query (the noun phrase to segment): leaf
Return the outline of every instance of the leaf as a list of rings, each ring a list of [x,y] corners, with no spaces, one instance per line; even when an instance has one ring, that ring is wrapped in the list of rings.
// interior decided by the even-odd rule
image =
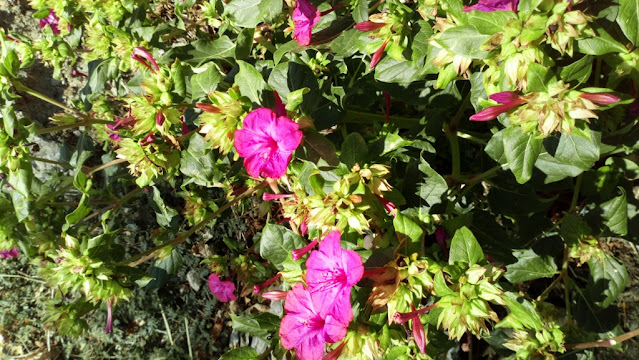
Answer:
[[[589,170],[600,157],[600,133],[594,131],[590,133],[590,140],[587,140],[580,136],[573,134],[561,134],[561,135],[553,156],[548,153],[541,154],[535,166],[548,175],[546,183],[557,181],[569,176],[573,177],[578,175],[585,171]]]
[[[148,273],[153,279],[146,285],[146,289],[159,289],[167,280],[169,275],[175,275],[181,267],[183,262],[180,253],[173,247],[167,257],[161,260],[149,268]]]
[[[441,197],[448,191],[448,186],[444,178],[434,170],[430,166],[423,158],[418,168],[425,176],[424,181],[419,184],[417,195],[419,195],[431,207],[436,204],[441,203]]]
[[[562,68],[560,74],[561,79],[565,82],[569,82],[576,81],[578,85],[585,83],[590,77],[592,71],[593,61],[593,56],[587,55],[573,63],[569,65]]]
[[[179,213],[171,207],[166,205],[162,197],[160,190],[156,186],[152,186],[153,190],[152,201],[150,203],[155,213],[157,223],[162,227],[166,228],[176,226],[178,218],[175,217]]]
[[[391,83],[408,84],[414,81],[419,80],[420,76],[419,77],[420,68],[416,67],[413,62],[397,60],[389,56],[385,56],[375,67],[375,80],[382,82]]]
[[[31,162],[24,158],[19,160],[19,167],[16,169],[9,172],[7,179],[8,183],[18,192],[26,198],[29,199],[31,198],[30,193],[34,175],[33,174],[33,170]]]
[[[453,291],[447,285],[442,271],[439,271],[435,273],[434,280],[434,290],[436,294],[436,296],[441,297],[448,295],[454,296],[458,294]]]
[[[367,0],[356,0],[355,5],[352,9],[352,16],[355,23],[358,23],[366,21],[369,19],[369,12],[368,5],[369,1]]]
[[[279,0],[232,0],[226,7],[224,13],[235,25],[247,28],[254,28],[261,22],[269,21],[273,19],[282,12],[283,1]]]
[[[94,146],[91,137],[86,133],[82,133],[78,139],[75,152],[73,153],[69,162],[71,165],[77,168],[81,167],[86,160],[91,156],[94,150]]]
[[[4,126],[4,131],[9,137],[14,138],[14,133],[15,125],[17,124],[17,120],[15,112],[13,106],[4,106],[0,108],[0,116],[1,114]]]
[[[267,87],[267,85],[259,71],[252,65],[244,61],[236,61],[239,66],[239,71],[235,77],[235,83],[239,86],[240,92],[242,95],[247,97],[256,104],[264,105],[262,99],[262,94]]]
[[[593,25],[594,30],[597,34],[597,36],[579,40],[577,42],[578,51],[584,54],[593,55],[603,55],[609,53],[628,53],[627,49],[620,43],[616,40],[605,30],[601,27]]]
[[[587,289],[592,297],[592,301],[597,305],[604,308],[609,306],[616,301],[620,293],[625,289],[628,279],[628,275],[625,266],[619,262],[613,257],[601,251],[600,256],[594,256],[588,261],[591,277]]]
[[[449,255],[449,264],[454,264],[457,262],[461,262],[466,263],[471,266],[484,260],[484,255],[482,250],[474,235],[468,228],[464,226],[456,231],[451,243]]]
[[[491,36],[482,34],[472,25],[451,27],[442,33],[442,34],[439,38],[435,39],[436,43],[449,52],[458,55],[464,56],[475,59],[483,59],[488,57],[489,52],[487,51],[480,50],[481,45],[485,43]]]
[[[268,223],[263,229],[260,244],[260,255],[271,262],[278,270],[282,270],[282,262],[289,257],[291,250],[300,248],[306,245],[305,240],[300,236],[282,226]]]
[[[519,127],[510,127],[504,131],[503,139],[504,151],[511,170],[515,176],[518,183],[522,184],[526,182],[531,178],[534,165],[542,149],[542,140],[537,138],[532,134],[524,134]]]
[[[217,86],[222,79],[222,75],[214,64],[211,64],[207,69],[202,72],[195,74],[191,77],[191,83],[192,99],[195,101],[199,99],[207,97],[209,93],[210,93],[216,90]]]
[[[216,181],[220,179],[222,175],[220,171],[216,166],[216,160],[214,152],[210,149],[209,144],[205,141],[203,137],[198,134],[193,134],[189,140],[189,145],[186,151],[181,151],[180,167],[180,171],[185,175],[194,179],[196,184],[203,186],[211,186]]]
[[[79,203],[74,211],[66,215],[65,218],[66,223],[63,226],[61,231],[66,232],[71,226],[76,224],[85,217],[91,212],[91,208],[88,204],[89,200],[88,196],[83,194]]]
[[[480,34],[489,35],[493,35],[504,30],[504,27],[509,21],[517,18],[516,14],[511,11],[494,11],[490,12],[476,11],[464,12],[465,18],[464,23],[473,25]]]
[[[576,215],[572,214],[567,214],[562,218],[560,230],[560,234],[564,241],[568,245],[576,245],[580,239],[584,238],[592,234],[592,230],[584,220],[580,217]]]
[[[368,162],[368,148],[366,142],[362,136],[358,133],[353,132],[346,137],[342,145],[340,157],[340,161],[346,165],[350,169],[356,164],[362,166]]]
[[[639,46],[639,0],[619,0],[619,12],[616,20],[625,35],[635,46]]]
[[[557,272],[557,266],[553,258],[547,255],[541,256],[537,254],[531,249],[527,249],[525,250],[514,250],[513,254],[518,260],[516,263],[508,265],[505,276],[511,283],[516,284],[521,282],[550,277],[554,276]]]
[[[241,31],[236,40],[235,55],[235,59],[240,60],[247,59],[249,56],[253,47],[254,37],[255,28],[247,28]]]
[[[280,321],[281,321],[279,317],[271,313],[245,314],[240,316],[230,313],[233,325],[233,330],[246,333],[261,338],[266,341],[270,341],[270,335],[274,333],[279,329]]]
[[[217,59],[221,59],[235,56],[235,44],[228,36],[224,35],[214,40],[197,40],[188,46],[187,57],[180,56],[179,59],[198,66],[210,60]]]
[[[528,69],[528,73],[527,77],[528,81],[527,90],[530,92],[542,92],[547,91],[547,87],[548,83],[552,81],[554,77],[553,73],[547,68],[539,64],[535,63],[530,63]]]
[[[334,39],[330,44],[331,49],[337,56],[344,57],[348,57],[353,55],[358,52],[361,46],[362,42],[360,39],[362,32],[356,29],[350,29],[340,34],[336,39]]]
[[[423,235],[423,229],[409,217],[398,213],[393,220],[393,225],[400,244],[405,243],[407,250],[407,254],[411,254],[420,251]]]
[[[305,64],[301,64],[294,62],[285,62],[279,64],[272,70],[267,83],[282,97],[287,97],[292,92],[305,88],[309,89],[308,93],[304,94],[301,108],[304,113],[309,114],[314,111],[322,97],[317,80],[312,70]]]
[[[622,236],[627,235],[627,223],[628,219],[626,194],[623,188],[619,187],[619,189],[623,194],[601,204],[604,219],[606,219],[605,224],[612,232]]]
[[[258,354],[256,350],[250,346],[244,346],[229,351],[221,356],[218,360],[258,360]]]
[[[316,162],[321,158],[325,160],[330,166],[337,166],[339,162],[334,144],[324,136],[310,128],[303,129],[304,135],[304,144],[303,146],[306,151],[306,154],[309,160]]]
[[[504,143],[503,139],[504,133],[507,129],[503,129],[492,135],[491,139],[490,139],[485,148],[486,154],[490,156],[495,161],[502,165],[507,163],[508,161],[505,154],[504,149]]]
[[[502,298],[506,303],[510,313],[494,327],[498,328],[510,325],[515,325],[516,328],[522,330],[518,325],[522,325],[524,327],[538,331],[542,328],[543,324],[537,310],[531,302],[513,292],[505,292],[502,297]]]
[[[29,215],[31,209],[31,205],[27,197],[26,197],[17,191],[10,192],[11,197],[16,218],[20,222],[24,221]]]

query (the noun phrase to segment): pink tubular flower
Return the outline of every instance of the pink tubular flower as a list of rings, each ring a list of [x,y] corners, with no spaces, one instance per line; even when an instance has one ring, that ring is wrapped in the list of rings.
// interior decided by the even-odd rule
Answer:
[[[53,9],[49,9],[49,14],[39,22],[40,28],[42,28],[46,27],[46,24],[50,26],[53,33],[56,34],[60,34],[60,31],[58,27],[59,21],[60,20]]]
[[[609,93],[581,93],[579,96],[582,98],[590,101],[596,103],[603,105],[607,105],[621,101],[621,98]]]
[[[247,115],[243,121],[243,129],[236,131],[234,145],[239,155],[245,158],[244,165],[249,175],[253,177],[262,177],[279,178],[285,174],[293,152],[299,145],[302,139],[302,134],[297,123],[284,116],[277,116],[275,112],[267,108],[258,108]]]
[[[322,360],[338,360],[346,344],[346,342],[342,342],[341,344],[337,346],[334,350],[330,351],[326,356],[324,356]]]
[[[387,39],[381,46],[378,50],[376,50],[372,57],[371,62],[369,66],[370,69],[373,69],[381,59],[384,53],[384,51],[388,43]]]
[[[294,29],[293,38],[301,45],[306,46],[310,44],[311,40],[312,28],[316,25],[319,20],[321,15],[320,11],[307,0],[298,0],[294,12],[293,10],[292,18],[294,22]]]
[[[396,208],[395,204],[382,197],[378,195],[376,195],[376,196],[381,203],[385,210],[390,214],[395,217],[397,214],[398,213],[392,211],[396,210]]]
[[[292,250],[291,252],[292,254],[292,259],[295,261],[299,260],[302,257],[314,248],[318,243],[318,239],[315,239],[307,245],[301,248]]]
[[[414,339],[419,348],[422,353],[426,354],[425,334],[424,327],[421,322],[420,315],[429,310],[435,307],[435,305],[429,306],[419,310],[416,310],[413,304],[411,304],[412,311],[408,313],[396,313],[395,315],[394,322],[400,324],[404,323],[409,320],[412,320],[412,331]]]
[[[292,194],[279,194],[263,193],[262,199],[264,200],[262,201],[268,201],[272,200],[285,198],[289,198],[295,196]]]
[[[511,109],[522,104],[526,103],[526,100],[520,97],[515,92],[502,92],[490,95],[490,99],[502,103],[503,105],[492,106],[485,109],[471,116],[469,119],[473,121],[486,121],[491,120],[495,118],[500,114],[506,112]]]
[[[367,32],[372,31],[378,29],[387,25],[386,23],[380,22],[364,21],[355,25],[354,28],[361,31]]]
[[[155,121],[157,126],[161,126],[163,125],[166,118],[162,112],[162,110],[158,110],[156,113]]]
[[[155,134],[152,132],[150,132],[138,143],[142,146],[146,146],[154,142],[156,138]]]
[[[3,259],[14,258],[18,258],[20,254],[19,255],[19,251],[17,247],[13,247],[15,248],[0,250],[0,257]]]
[[[215,113],[221,113],[221,110],[213,105],[212,104],[202,103],[197,103],[196,106],[197,107],[202,110],[206,112]]]
[[[111,301],[109,300],[107,300],[107,321],[105,329],[105,334],[108,334],[112,332],[112,320],[113,322],[112,314],[112,310]]]
[[[108,134],[109,138],[115,141],[120,141],[122,140],[118,133],[114,132],[112,132],[116,130],[116,125],[114,124],[110,124],[105,126],[110,130],[106,130],[104,131]]]
[[[183,115],[179,118],[182,125],[182,135],[185,135],[189,133],[188,125],[186,124],[184,116]]]
[[[263,298],[276,301],[280,300],[284,300],[286,297],[288,292],[287,291],[277,290],[273,290],[275,291],[266,292],[262,294]]]
[[[235,284],[230,281],[221,281],[218,276],[213,272],[209,277],[208,281],[209,287],[211,291],[219,300],[223,302],[227,302],[232,300],[236,300],[236,296],[234,294],[235,288]]]
[[[264,289],[270,285],[276,280],[282,276],[282,274],[278,272],[277,274],[270,279],[260,284],[254,285],[254,289],[253,290],[255,294],[257,294],[264,290]]]
[[[321,360],[324,353],[324,343],[336,343],[345,337],[348,323],[330,314],[323,315],[320,310],[325,300],[319,293],[314,293],[304,288],[303,284],[297,283],[287,295],[284,307],[287,313],[282,320],[279,331],[283,347],[290,349],[295,348],[297,357],[301,360]]]
[[[155,72],[159,70],[159,66],[153,57],[145,48],[139,46],[134,48],[132,53],[131,58],[139,62],[144,66],[148,68],[151,72]]]
[[[475,10],[483,12],[502,11],[510,11],[517,12],[519,0],[479,0],[477,4],[470,6],[464,6],[463,12],[469,12]]]
[[[350,323],[353,317],[350,301],[350,289],[363,277],[364,269],[362,259],[358,253],[352,250],[344,250],[340,243],[341,233],[336,229],[330,233],[320,242],[319,251],[313,251],[306,262],[307,271],[306,280],[310,291],[319,295],[322,300],[323,307],[321,311],[322,315],[331,314]]]

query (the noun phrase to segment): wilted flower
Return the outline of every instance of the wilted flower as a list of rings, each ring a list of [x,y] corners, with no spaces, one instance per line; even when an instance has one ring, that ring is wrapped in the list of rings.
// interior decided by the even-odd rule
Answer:
[[[287,295],[284,307],[287,313],[282,320],[279,331],[283,347],[290,349],[295,348],[297,357],[301,360],[321,360],[324,353],[324,344],[337,342],[345,338],[348,321],[333,314],[322,314],[320,310],[324,304],[325,300],[320,294],[305,289],[302,283],[297,283]]]
[[[320,11],[307,0],[298,0],[295,10],[293,11],[292,18],[295,25],[293,37],[299,44],[304,46],[309,45],[311,40],[312,28],[316,25],[319,20],[321,15]]]
[[[396,208],[395,204],[378,195],[375,195],[382,204],[382,205],[387,212],[393,216],[395,216],[397,215]]]
[[[333,314],[345,319],[352,320],[352,312],[350,302],[351,287],[355,285],[363,277],[364,269],[361,256],[353,250],[344,250],[340,243],[340,234],[339,230],[334,230],[325,237],[320,243],[319,251],[313,251],[306,262],[307,271],[306,280],[311,292],[318,295],[322,300],[321,314]]]
[[[239,155],[245,158],[244,165],[249,175],[255,177],[263,176],[273,178],[279,178],[285,174],[293,152],[299,145],[302,139],[302,134],[297,123],[284,116],[277,116],[275,112],[267,108],[258,108],[247,115],[243,121],[243,129],[235,131],[235,147]]]
[[[227,302],[232,300],[236,300],[236,296],[234,294],[235,288],[235,284],[230,281],[221,281],[218,276],[213,272],[209,277],[208,281],[209,287],[211,291],[219,300],[223,302]]]
[[[517,9],[519,0],[480,0],[477,4],[470,6],[464,6],[464,11],[467,12],[474,10],[485,12],[500,11],[510,11],[517,12]]]
[[[0,257],[3,259],[14,258],[18,258],[20,254],[19,255],[19,251],[17,247],[13,247],[15,248],[0,250]]]

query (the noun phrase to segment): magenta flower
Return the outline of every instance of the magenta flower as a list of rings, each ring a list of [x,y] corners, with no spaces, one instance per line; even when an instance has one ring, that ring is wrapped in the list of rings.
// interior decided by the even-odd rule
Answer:
[[[311,242],[305,246],[301,248],[292,250],[291,252],[292,256],[292,260],[297,261],[310,251],[314,249],[314,248],[318,243],[318,239],[316,239]]]
[[[159,67],[157,63],[153,57],[144,47],[139,46],[134,48],[132,53],[131,58],[139,62],[144,66],[148,68],[152,72],[159,71]]]
[[[469,12],[475,10],[485,12],[500,11],[510,11],[517,12],[519,0],[479,0],[477,4],[470,6],[464,6],[464,12]]]
[[[336,230],[330,233],[320,242],[319,251],[313,251],[306,262],[307,271],[306,280],[310,291],[321,298],[323,306],[321,310],[322,315],[330,314],[347,322],[351,321],[353,316],[350,301],[350,289],[363,277],[364,269],[362,259],[358,253],[352,250],[344,250],[340,243],[340,232]]]
[[[590,101],[596,103],[603,105],[607,105],[621,101],[621,98],[609,93],[581,93],[579,96],[582,98]]]
[[[394,322],[400,324],[404,323],[412,319],[412,331],[414,339],[419,348],[422,353],[426,354],[425,334],[424,327],[419,316],[437,306],[436,305],[432,305],[421,309],[417,311],[412,303],[411,305],[412,311],[408,313],[395,313]]]
[[[281,116],[285,116],[287,115],[287,111],[277,91],[274,90],[273,93],[274,93],[275,101],[275,105],[274,109],[275,113],[278,117]]]
[[[381,59],[384,53],[384,51],[388,43],[387,39],[381,46],[378,50],[376,50],[371,59],[371,62],[369,66],[369,69],[373,69]]]
[[[363,21],[355,25],[354,28],[361,31],[367,32],[376,30],[387,25],[386,23],[382,22]]]
[[[267,108],[258,108],[247,115],[243,121],[243,129],[236,131],[234,145],[239,155],[245,158],[244,165],[249,175],[253,177],[260,177],[279,178],[285,174],[293,152],[299,145],[302,139],[302,134],[297,123],[284,116],[277,116],[275,112]]]
[[[282,320],[279,332],[283,346],[288,349],[295,348],[297,357],[301,360],[321,360],[324,353],[324,344],[338,342],[345,337],[348,324],[341,319],[330,314],[322,315],[320,310],[325,300],[319,293],[314,293],[304,288],[303,284],[297,283],[286,296],[285,305],[286,314]]]
[[[286,298],[288,292],[286,291],[278,290],[274,290],[272,291],[263,293],[262,296],[263,298],[276,301],[283,300]]]
[[[44,28],[48,25],[50,26],[53,33],[56,34],[60,34],[60,31],[58,27],[59,21],[60,20],[53,9],[49,9],[49,14],[39,22],[40,28]],[[68,25],[68,28],[70,32],[70,25]]]
[[[17,247],[13,247],[15,248],[9,249],[0,250],[0,257],[3,259],[14,258],[18,258],[20,254],[19,255],[19,251]]]
[[[506,91],[490,95],[489,98],[495,101],[502,103],[503,105],[492,106],[485,109],[473,115],[469,119],[472,121],[486,121],[491,120],[495,118],[500,114],[508,111],[513,108],[518,106],[526,102],[526,100],[520,97],[520,96],[513,92]]]
[[[235,284],[230,281],[221,281],[218,276],[213,272],[209,277],[208,281],[209,287],[211,291],[219,300],[223,302],[227,302],[232,300],[236,300],[236,296],[234,294],[235,288]]]
[[[275,281],[282,276],[282,274],[278,272],[277,274],[270,279],[266,281],[263,283],[255,285],[253,290],[255,294],[257,294],[264,290],[264,289],[270,285]]]
[[[446,255],[447,259],[449,256],[449,250],[447,244],[447,240],[450,238],[443,227],[437,227],[435,231],[435,237],[437,242],[444,251]]]
[[[294,12],[293,10],[292,18],[294,22],[294,27],[293,38],[301,45],[305,46],[309,45],[311,40],[312,28],[316,25],[319,20],[321,15],[320,11],[307,0],[298,0]]]
[[[390,201],[378,195],[375,195],[382,204],[382,205],[386,211],[394,217],[398,214],[397,213],[392,211],[396,210],[396,205]]]
[[[112,320],[113,322],[112,313],[112,308],[111,301],[109,300],[107,300],[107,321],[105,329],[105,334],[108,334],[112,332]]]

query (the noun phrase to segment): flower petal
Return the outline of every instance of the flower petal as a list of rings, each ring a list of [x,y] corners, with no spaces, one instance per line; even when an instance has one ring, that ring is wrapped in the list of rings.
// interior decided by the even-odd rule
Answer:
[[[317,23],[319,20],[321,15],[319,10],[311,4],[309,0],[298,0],[295,10],[293,11],[292,18],[295,26],[294,30],[293,37],[299,44],[304,46],[309,45],[311,41],[312,29]]]

